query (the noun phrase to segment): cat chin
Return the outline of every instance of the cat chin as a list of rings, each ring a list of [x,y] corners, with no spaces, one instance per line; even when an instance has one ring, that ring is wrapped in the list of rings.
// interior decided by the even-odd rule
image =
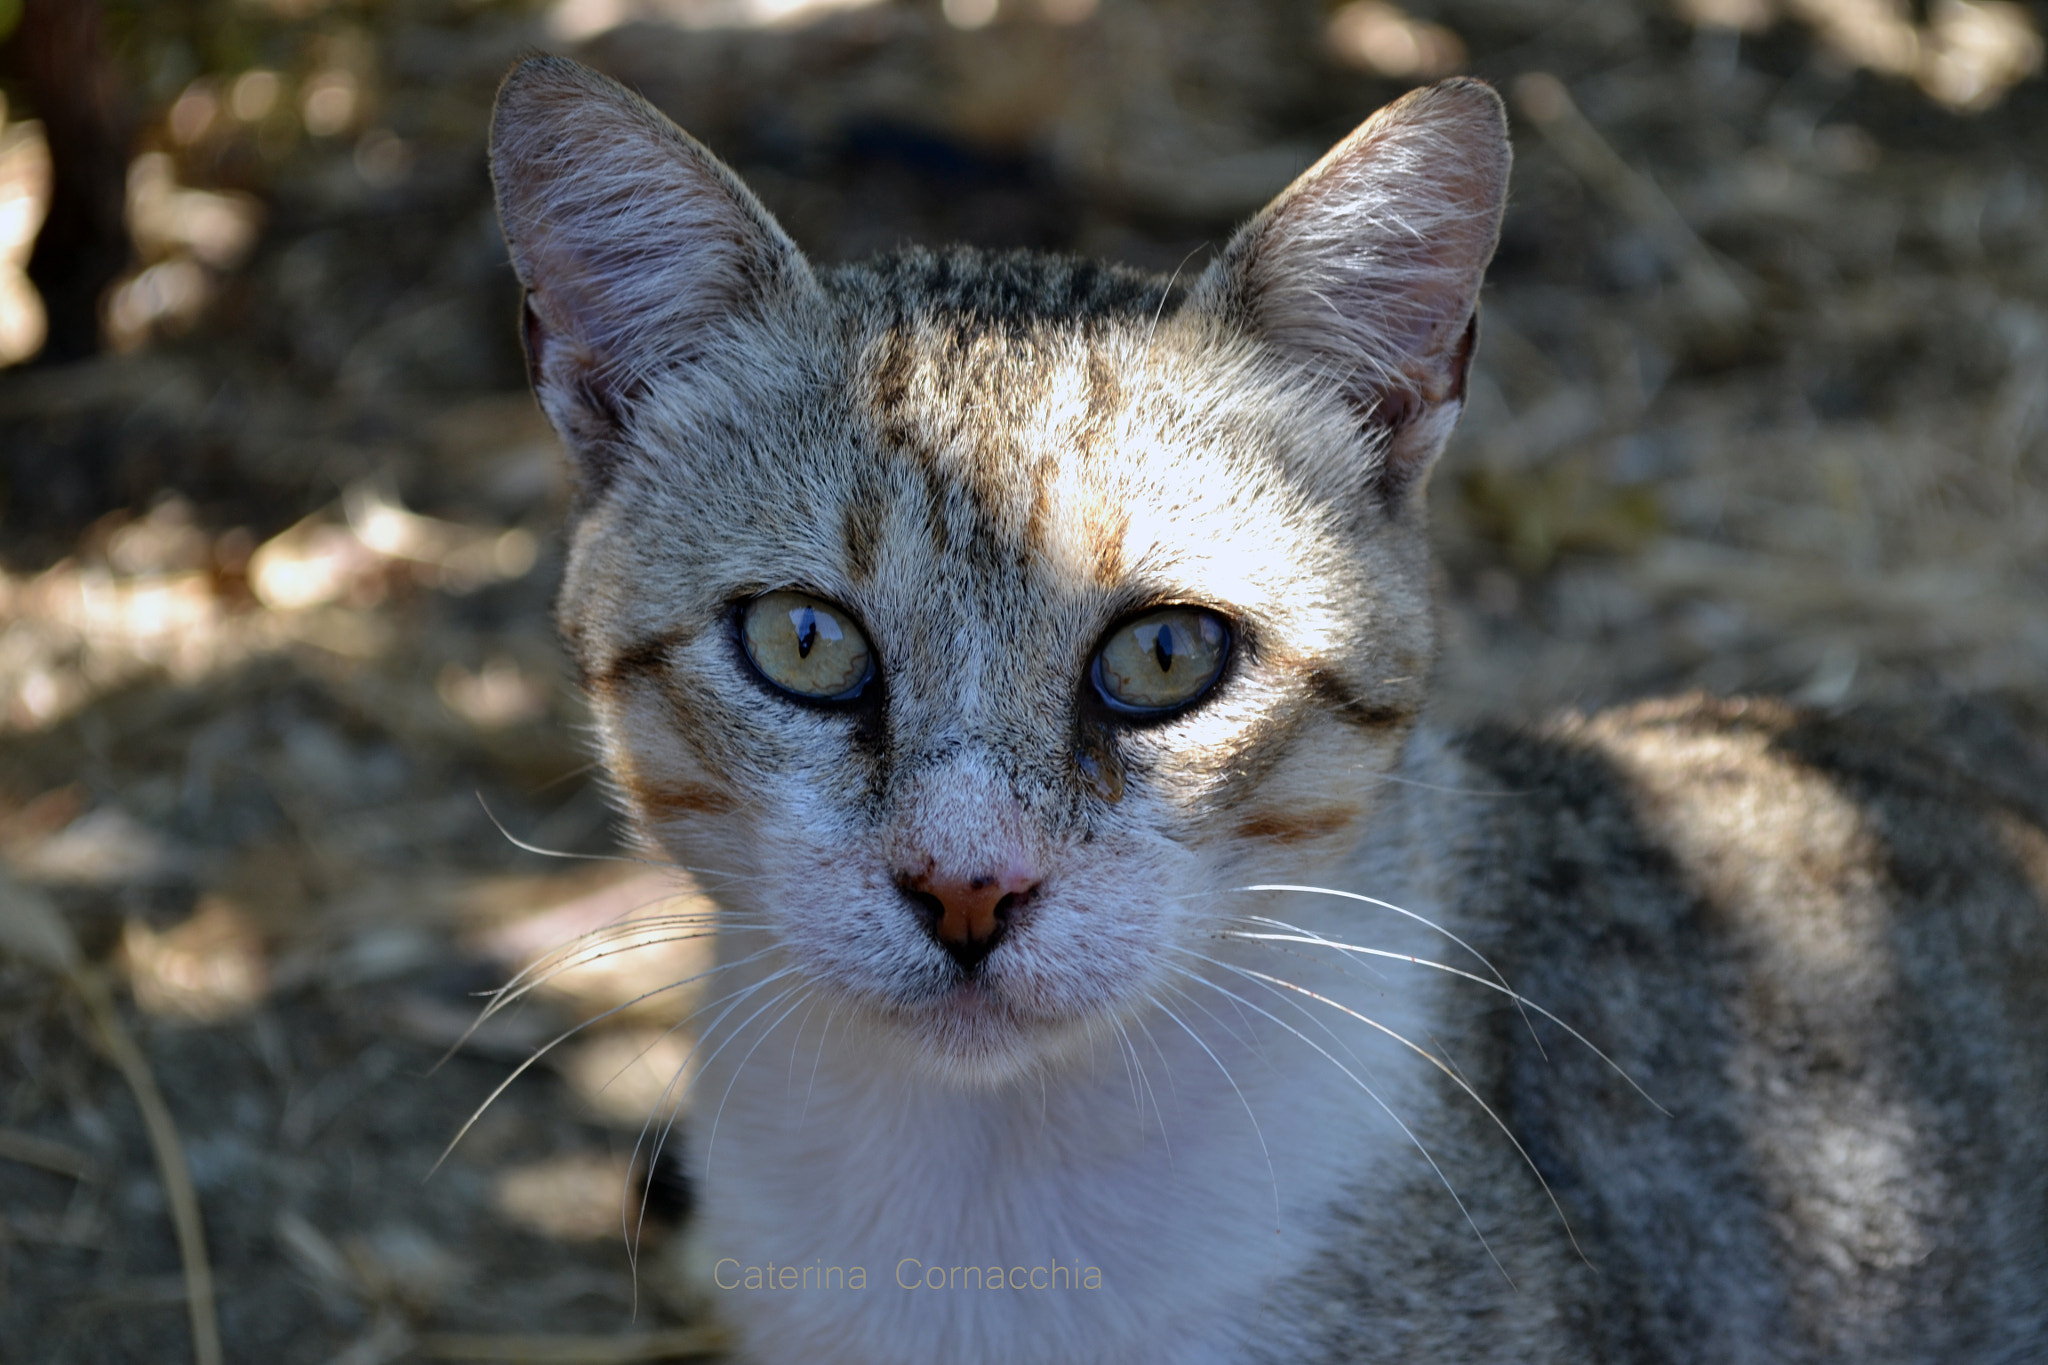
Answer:
[[[894,1008],[882,1021],[912,1069],[934,1080],[965,1089],[994,1089],[1050,1070],[1089,1048],[1112,1025],[1092,1012],[1053,1017],[1022,1011],[996,993],[971,985],[953,988],[937,1000]]]

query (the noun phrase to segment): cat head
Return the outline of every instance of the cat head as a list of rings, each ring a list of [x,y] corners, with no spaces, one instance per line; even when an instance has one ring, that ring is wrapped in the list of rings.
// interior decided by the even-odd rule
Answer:
[[[1497,236],[1510,161],[1500,100],[1482,83],[1455,80],[1412,93],[1368,120],[1245,227],[1190,286],[1061,257],[906,251],[857,267],[815,270],[733,173],[659,113],[611,81],[563,59],[534,58],[507,78],[493,119],[492,164],[502,222],[521,283],[531,380],[576,463],[579,497],[558,619],[593,700],[606,762],[637,829],[675,860],[703,870],[732,922],[917,1064],[969,1084],[996,1083],[1054,1059],[1141,1004],[1234,908],[1231,887],[1311,876],[1358,845],[1423,699],[1434,648],[1422,487],[1458,413],[1474,337],[1477,291]]]

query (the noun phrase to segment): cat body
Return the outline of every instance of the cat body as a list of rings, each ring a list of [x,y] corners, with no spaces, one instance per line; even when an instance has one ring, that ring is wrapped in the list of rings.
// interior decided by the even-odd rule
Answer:
[[[746,1358],[763,1362],[1403,1360],[2014,1360],[2048,1341],[2048,905],[2048,765],[2019,742],[1995,751],[2001,786],[1772,706],[1699,702],[1575,722],[1548,733],[1442,737],[1421,722],[1435,640],[1421,490],[1461,405],[1480,280],[1497,233],[1509,158],[1499,101],[1478,82],[1446,82],[1389,106],[1300,179],[1187,285],[1067,259],[907,251],[861,266],[815,271],[733,175],[646,105],[572,62],[535,58],[508,78],[493,128],[493,164],[538,396],[577,460],[579,497],[558,616],[595,710],[606,766],[649,849],[695,870],[716,908],[718,955],[695,1024],[689,1155],[703,1195],[691,1255]]]

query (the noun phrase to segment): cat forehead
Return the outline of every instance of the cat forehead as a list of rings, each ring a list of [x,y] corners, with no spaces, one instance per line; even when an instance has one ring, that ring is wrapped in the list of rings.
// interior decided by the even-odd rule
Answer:
[[[848,551],[856,568],[866,560],[860,536],[877,519],[867,509],[893,512],[899,538],[921,519],[933,552],[974,562],[1005,555],[1108,590],[1133,579],[1200,586],[1230,596],[1231,585],[1213,581],[1219,568],[1254,569],[1251,559],[1223,554],[1234,545],[1266,545],[1288,528],[1306,532],[1315,518],[1277,472],[1272,446],[1289,438],[1256,394],[1234,393],[1209,364],[1145,329],[1122,326],[1055,330],[1029,335],[951,330],[943,321],[882,330],[862,345],[849,393],[866,438],[856,481],[866,486],[845,502]]]
[[[1019,331],[1038,325],[1086,325],[1092,322],[1157,318],[1185,298],[1176,281],[1106,262],[1029,252],[991,253],[958,246],[942,250],[906,248],[824,273],[820,283],[844,310],[874,322],[901,324],[909,320],[950,321],[959,325]]]
[[[1322,511],[1284,473],[1289,446],[1356,446],[1356,428],[1337,412],[1324,431],[1256,351],[1215,328],[1188,324],[1170,282],[1097,263],[1048,257],[990,257],[962,251],[906,253],[835,273],[825,281],[833,315],[798,324],[824,346],[796,345],[807,361],[778,386],[757,368],[736,376],[721,433],[695,433],[748,448],[743,459],[702,450],[692,476],[719,486],[725,505],[750,509],[739,535],[766,556],[800,564],[824,556],[857,585],[891,570],[917,578],[945,568],[1013,579],[1019,567],[1106,591],[1130,584],[1206,591],[1230,599],[1279,567],[1270,549],[1282,535],[1311,558]]]

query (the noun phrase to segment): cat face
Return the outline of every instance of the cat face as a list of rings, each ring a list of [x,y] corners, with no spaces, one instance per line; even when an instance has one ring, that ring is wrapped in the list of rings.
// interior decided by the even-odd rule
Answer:
[[[1249,226],[1193,288],[1063,259],[910,252],[837,272],[815,272],[732,175],[647,106],[574,64],[538,58],[508,79],[494,129],[493,164],[513,259],[527,288],[528,355],[542,402],[576,455],[582,496],[559,616],[596,708],[606,763],[638,828],[682,864],[703,869],[732,926],[916,1065],[968,1084],[993,1084],[1055,1060],[1146,1001],[1182,954],[1211,935],[1236,886],[1312,875],[1357,843],[1421,699],[1432,646],[1418,489],[1460,402],[1479,273],[1492,246],[1507,163],[1497,99],[1472,82],[1422,92],[1363,128]],[[1427,199],[1409,172],[1433,156]]]

